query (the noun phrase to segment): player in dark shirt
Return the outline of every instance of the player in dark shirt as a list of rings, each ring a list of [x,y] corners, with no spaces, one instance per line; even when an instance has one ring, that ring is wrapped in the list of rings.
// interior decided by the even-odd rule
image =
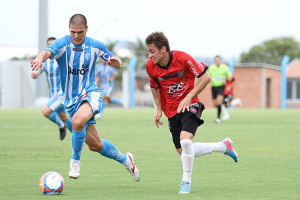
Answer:
[[[164,124],[159,120],[162,116],[162,111],[167,116],[170,130],[176,150],[181,156],[183,168],[183,175],[179,194],[185,194],[190,193],[193,162],[194,158],[214,152],[222,152],[232,157],[237,162],[238,160],[237,155],[231,144],[231,140],[227,138],[220,142],[212,143],[193,143],[192,140],[198,127],[205,122],[200,118],[205,106],[200,102],[197,96],[207,85],[211,79],[207,71],[207,66],[195,60],[187,53],[180,51],[170,51],[169,43],[167,37],[161,32],[153,32],[145,40],[149,55],[149,59],[146,65],[146,69],[149,76],[149,80],[151,89],[157,108],[154,118],[154,122],[157,127]],[[195,85],[195,77],[199,78]]]

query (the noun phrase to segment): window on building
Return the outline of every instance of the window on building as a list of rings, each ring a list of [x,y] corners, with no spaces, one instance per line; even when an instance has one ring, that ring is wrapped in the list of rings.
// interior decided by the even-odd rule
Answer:
[[[287,84],[287,99],[291,100],[292,98],[292,81],[288,81]]]
[[[287,99],[294,102],[294,101],[298,101],[299,103],[300,99],[300,80],[298,79],[291,79],[287,81]]]
[[[296,99],[299,100],[300,100],[300,81],[297,81],[296,84]]]

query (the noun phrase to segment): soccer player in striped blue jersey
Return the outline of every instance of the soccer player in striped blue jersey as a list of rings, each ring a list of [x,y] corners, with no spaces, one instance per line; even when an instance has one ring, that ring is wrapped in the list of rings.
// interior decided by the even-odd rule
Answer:
[[[70,166],[69,177],[77,179],[80,175],[80,158],[84,142],[88,145],[90,150],[97,152],[104,156],[115,160],[123,165],[129,172],[135,181],[139,181],[140,177],[139,171],[134,163],[134,158],[132,153],[124,154],[117,150],[113,144],[106,140],[100,138],[96,125],[94,115],[101,111],[102,103],[102,95],[96,85],[95,76],[95,66],[96,60],[99,56],[111,66],[116,68],[120,68],[122,64],[121,59],[111,53],[104,44],[97,40],[87,37],[86,33],[88,29],[87,21],[84,15],[80,14],[75,14],[70,18],[69,25],[70,35],[58,39],[53,42],[33,60],[30,61],[33,70],[43,68],[43,63],[49,58],[55,58],[59,66],[61,79],[61,84],[64,95],[64,104],[67,108],[68,113],[72,120],[72,148],[73,152]]]
[[[43,111],[42,112],[44,116],[53,122],[58,125],[60,133],[60,138],[62,141],[65,137],[66,133],[66,128],[68,128],[72,133],[72,123],[67,114],[65,107],[62,103],[64,98],[63,93],[61,89],[60,73],[59,71],[57,62],[53,59],[49,59],[45,62],[44,66],[44,72],[45,71],[49,89],[49,98],[50,98],[47,104],[43,107]],[[35,79],[43,72],[42,70],[37,70],[39,71],[33,71],[31,75],[32,78]],[[49,45],[57,38],[51,37],[50,36],[47,40],[47,45]]]
[[[114,80],[119,76],[119,71],[116,69],[110,66],[104,61],[103,62],[96,66],[96,79],[98,84],[99,82],[100,86],[101,92],[103,95],[103,100],[101,112],[94,116],[97,118],[101,118],[103,114],[103,112],[106,106],[107,102],[111,104],[122,104],[122,101],[119,99],[112,97],[111,96],[114,84]]]

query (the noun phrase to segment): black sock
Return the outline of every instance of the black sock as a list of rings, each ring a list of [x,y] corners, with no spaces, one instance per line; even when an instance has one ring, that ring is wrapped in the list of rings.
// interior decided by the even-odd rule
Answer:
[[[217,106],[217,118],[220,119],[221,111],[221,106]]]

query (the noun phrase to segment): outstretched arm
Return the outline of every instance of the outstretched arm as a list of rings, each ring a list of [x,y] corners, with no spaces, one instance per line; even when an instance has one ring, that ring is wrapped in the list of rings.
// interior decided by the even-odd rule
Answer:
[[[44,70],[43,65],[43,64],[46,60],[52,56],[52,52],[48,51],[49,50],[45,50],[41,52],[40,52],[37,57],[33,60],[30,61],[31,66],[33,71],[36,70],[40,69]]]
[[[177,109],[177,113],[184,112],[186,108],[189,112],[189,107],[191,103],[192,100],[199,94],[203,91],[206,86],[211,80],[211,78],[207,71],[199,78],[198,79],[195,86],[193,90],[190,91],[187,95],[180,103]]]
[[[160,89],[158,88],[151,88],[151,91],[155,101],[155,103],[157,107],[157,111],[154,117],[154,122],[158,129],[159,127],[159,125],[163,125],[162,121],[161,123],[160,120],[160,119],[162,115],[162,109],[161,102],[160,93]]]
[[[122,62],[120,58],[114,55],[114,56],[108,59],[107,64],[117,69],[118,69],[122,66]]]

